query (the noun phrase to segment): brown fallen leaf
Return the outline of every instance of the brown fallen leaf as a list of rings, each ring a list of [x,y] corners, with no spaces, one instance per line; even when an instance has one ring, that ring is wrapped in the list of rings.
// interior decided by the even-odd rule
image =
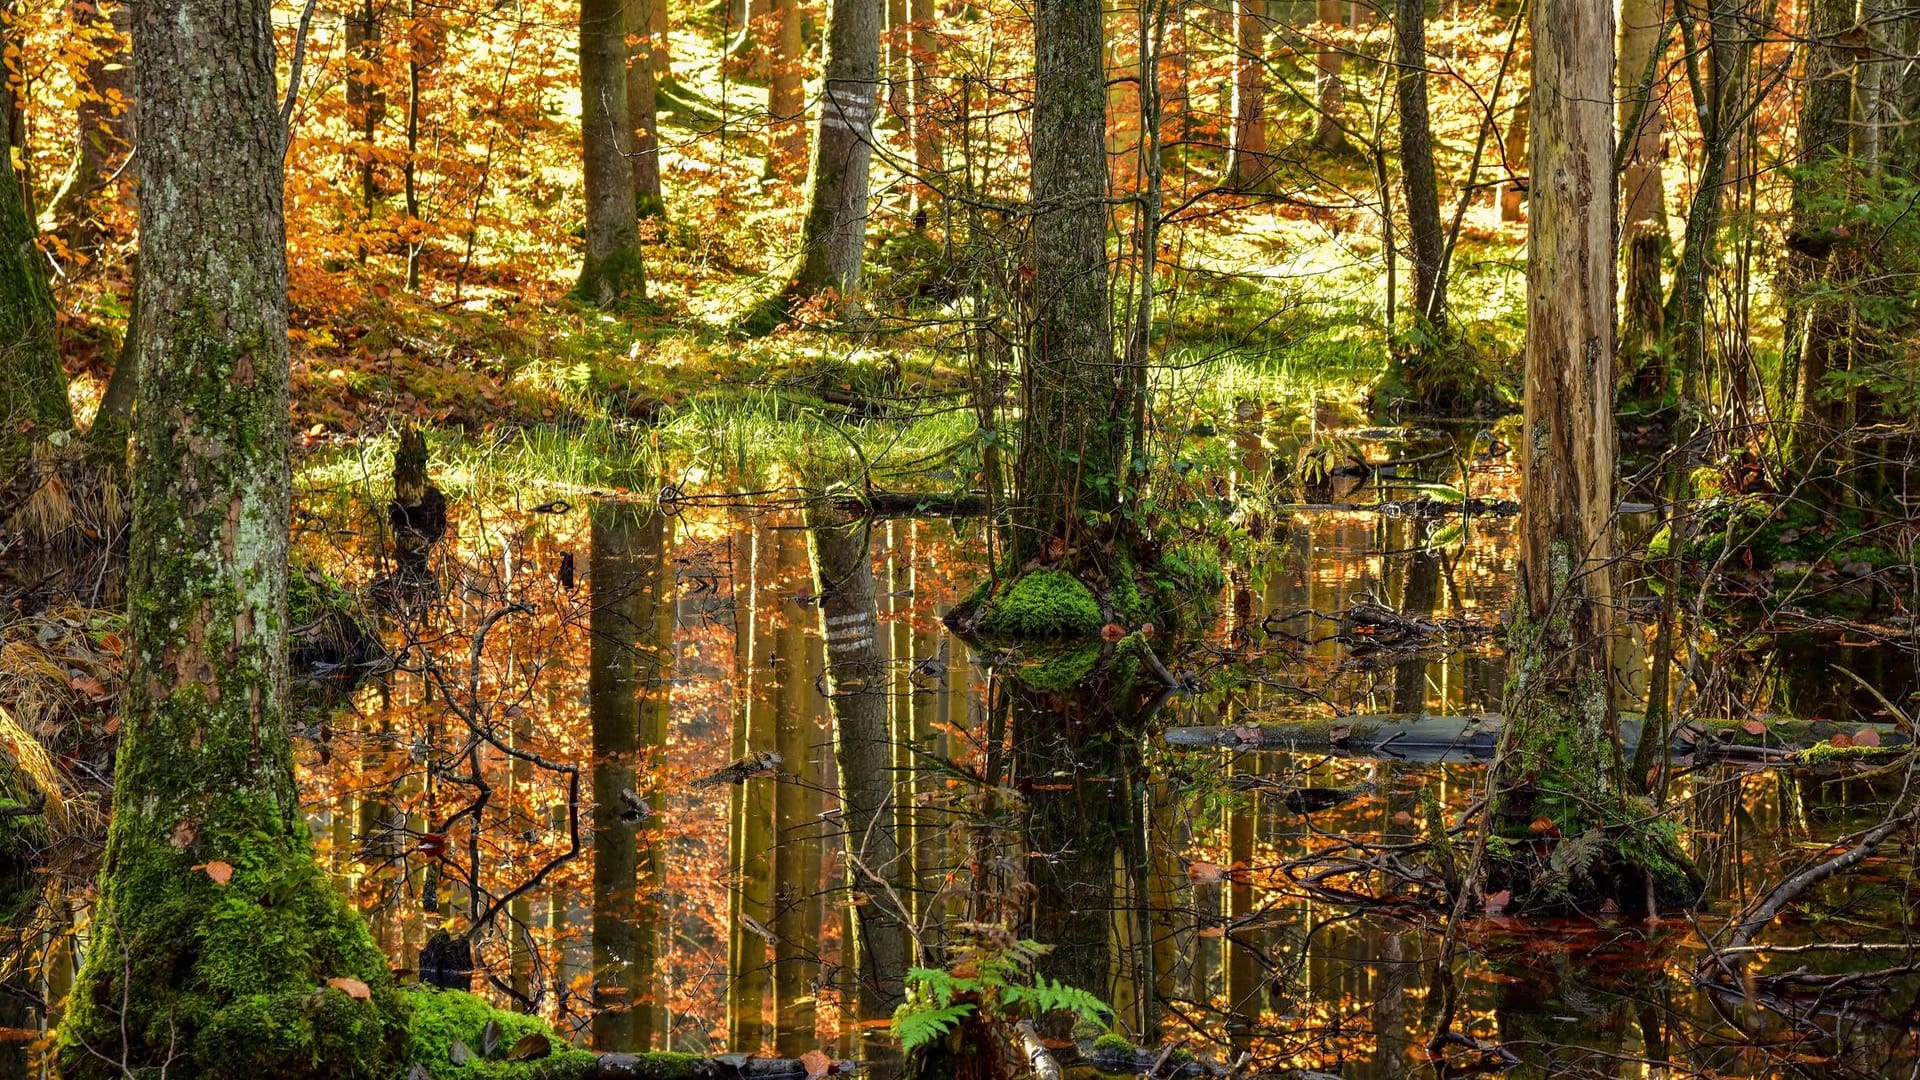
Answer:
[[[1412,824],[1414,819],[1411,814],[1407,811],[1402,810],[1394,814],[1392,819],[1394,824],[1402,826],[1407,826]]]
[[[543,1032],[535,1031],[526,1034],[511,1047],[505,1056],[506,1061],[523,1061],[536,1060],[550,1055],[552,1051],[551,1041]]]
[[[1752,719],[1745,722],[1742,726],[1742,730],[1748,734],[1756,737],[1763,736],[1767,733],[1768,727],[1764,722],[1756,719]]]
[[[1878,747],[1882,745],[1881,737],[1878,731],[1872,728],[1862,728],[1853,735],[1853,744],[1858,747]]]
[[[341,991],[350,997],[359,1000],[370,1000],[371,996],[370,987],[362,981],[351,977],[334,977],[328,979],[326,984],[330,987]]]
[[[223,886],[229,883],[233,875],[234,869],[231,864],[224,861],[215,860],[205,864],[201,868],[214,882]]]
[[[1853,738],[1844,733],[1837,733],[1829,739],[1830,745],[1836,748],[1850,748],[1856,744]]]
[[[1511,900],[1511,891],[1504,889],[1484,897],[1484,910],[1488,915],[1500,914]]]
[[[832,1070],[833,1062],[826,1054],[816,1048],[807,1051],[800,1056],[799,1061],[807,1068],[807,1076],[811,1079],[827,1076]]]
[[[1188,873],[1191,881],[1195,884],[1202,885],[1218,883],[1226,877],[1227,871],[1225,867],[1205,861],[1194,861],[1189,864]]]
[[[1101,633],[1103,640],[1109,643],[1116,643],[1122,640],[1126,635],[1125,629],[1118,623],[1109,622],[1103,626]]]

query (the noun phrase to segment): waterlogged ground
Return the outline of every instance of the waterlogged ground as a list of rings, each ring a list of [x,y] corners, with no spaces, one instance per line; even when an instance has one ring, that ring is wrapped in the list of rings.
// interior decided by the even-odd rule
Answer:
[[[847,895],[819,629],[803,530],[779,495],[675,500],[662,509],[593,498],[456,500],[429,587],[388,579],[381,507],[369,481],[309,490],[298,527],[304,559],[385,608],[376,630],[393,661],[364,672],[350,634],[323,635],[299,766],[322,859],[407,972],[434,928],[488,923],[476,942],[482,992],[546,1015],[584,1041],[595,1011],[630,1003],[617,982],[638,984],[633,1041],[690,1052],[832,1049],[882,1063],[886,1017],[857,1015],[844,966],[851,906],[884,901]],[[1447,818],[1474,802],[1484,775],[1473,763],[1430,765],[1224,749],[1127,748],[1106,773],[1066,750],[1051,770],[1024,761],[992,793],[980,784],[996,733],[1014,741],[1039,708],[1085,718],[1101,706],[1064,695],[1025,695],[1010,709],[1006,681],[941,625],[939,616],[985,572],[979,523],[924,519],[878,523],[871,536],[896,746],[897,898],[930,948],[971,912],[1004,908],[1031,926],[1075,926],[1078,940],[1059,941],[1134,1041],[1272,1069],[1315,1068],[1352,1080],[1435,1074],[1426,1049],[1447,999],[1439,966],[1446,920],[1394,874],[1325,870],[1354,853],[1377,860],[1430,832],[1423,795]],[[1916,1073],[1915,975],[1877,984],[1702,988],[1692,975],[1726,916],[1840,837],[1875,823],[1898,786],[1720,767],[1684,775],[1675,786],[1693,850],[1714,884],[1706,912],[1652,924],[1612,916],[1550,921],[1481,915],[1457,928],[1455,1030],[1501,1052],[1451,1046],[1448,1061],[1542,1077],[1890,1076]],[[1495,511],[1517,480],[1497,441],[1382,435],[1360,443],[1369,460],[1412,463],[1330,483],[1241,523],[1272,542],[1232,572],[1210,640],[1169,660],[1191,687],[1161,704],[1153,725],[1243,725],[1355,713],[1477,713],[1500,705],[1499,620],[1512,595],[1513,519],[1354,508],[1381,500],[1470,498]],[[1885,721],[1872,696],[1832,670],[1843,663],[1898,700],[1914,688],[1911,658],[1867,640],[1759,637],[1704,623],[1683,631],[1698,676],[1687,701],[1718,716],[1779,714]],[[1825,885],[1760,939],[1784,947],[1760,971],[1847,972],[1907,964],[1914,857],[1902,841]],[[1625,695],[1644,693],[1645,596],[1620,664]],[[57,1001],[73,955],[56,947],[36,990]],[[1790,950],[1836,939],[1872,946],[1850,954]],[[1369,604],[1397,613],[1404,625],[1354,620]],[[769,751],[781,761],[724,773],[729,763]],[[638,831],[637,849],[595,839]]]

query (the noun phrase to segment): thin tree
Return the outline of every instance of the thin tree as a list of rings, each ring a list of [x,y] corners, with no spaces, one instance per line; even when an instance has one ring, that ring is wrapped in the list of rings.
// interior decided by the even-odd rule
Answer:
[[[799,0],[772,0],[772,16],[774,20],[774,39],[769,66],[769,149],[766,172],[770,176],[798,177],[805,170],[807,159],[802,29],[803,15]]]
[[[1343,57],[1341,49],[1333,39],[1333,30],[1343,24],[1346,5],[1342,0],[1316,0],[1319,38],[1315,46],[1316,86],[1316,122],[1314,140],[1316,146],[1325,151],[1335,151],[1345,147],[1346,141],[1340,118],[1343,96]]]
[[[112,179],[112,163],[132,146],[129,76],[131,67],[126,38],[130,13],[126,4],[116,5],[110,16],[102,13],[98,2],[78,0],[67,5],[77,38],[86,39],[94,51],[87,62],[84,82],[76,99],[74,151],[69,170],[49,205],[49,213],[60,226],[70,249],[91,252],[99,240],[98,222],[88,205]]]
[[[287,581],[290,504],[286,263],[282,203],[285,132],[279,117],[271,11],[268,0],[178,0],[135,8],[136,97],[142,108],[140,370],[128,596],[129,672],[115,776],[114,805],[86,964],[61,1027],[61,1069],[68,1078],[160,1074],[230,1077],[398,1076],[407,1052],[405,1013],[385,958],[317,866],[295,782],[288,729]]]
[[[1621,185],[1622,233],[1627,245],[1625,301],[1620,346],[1623,374],[1640,371],[1664,335],[1662,270],[1668,244],[1661,148],[1664,131],[1664,102],[1656,87],[1660,51],[1666,37],[1665,0],[1624,0],[1620,9],[1616,77],[1619,132],[1625,164]],[[1642,389],[1654,392],[1664,388],[1647,379]]]
[[[1445,236],[1440,216],[1427,85],[1425,27],[1425,0],[1397,0],[1395,8],[1395,36],[1396,90],[1401,141],[1401,173],[1413,255],[1415,315],[1437,330],[1444,327],[1446,294],[1443,266],[1445,259]]]
[[[814,296],[831,290],[847,297],[857,290],[861,274],[869,205],[871,142],[879,75],[879,38],[885,15],[885,0],[834,0],[830,7],[826,51],[826,67],[813,146],[806,215],[802,226],[800,264],[787,288],[788,300]]]
[[[20,185],[12,166],[12,155],[5,139],[0,137],[0,478],[11,478],[30,453],[34,443],[48,435],[72,429],[73,420],[55,334],[55,309],[46,277],[46,261],[36,243],[36,230],[22,201]],[[4,46],[4,27],[0,25],[0,46]]]
[[[638,239],[633,165],[629,164],[632,131],[627,106],[626,0],[581,0],[579,38],[583,172],[585,191],[585,257],[575,293],[583,302],[603,306],[645,299],[645,272]]]
[[[1528,286],[1519,597],[1511,647],[1505,735],[1493,778],[1495,829],[1505,836],[1581,838],[1597,852],[1592,863],[1558,883],[1522,855],[1496,861],[1487,887],[1511,889],[1516,904],[1542,906],[1605,896],[1626,907],[1690,900],[1691,870],[1672,830],[1626,799],[1618,726],[1608,684],[1613,602],[1615,243],[1612,86],[1613,14],[1609,0],[1537,0],[1533,9],[1533,81]]]

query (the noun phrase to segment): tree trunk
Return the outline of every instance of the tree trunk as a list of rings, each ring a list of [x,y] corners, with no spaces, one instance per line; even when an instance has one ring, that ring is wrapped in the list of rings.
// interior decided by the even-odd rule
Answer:
[[[766,937],[752,928],[771,924],[774,808],[765,785],[749,783],[731,786],[735,825],[731,848],[728,1007],[728,1046],[737,1052],[753,1052],[764,1040],[763,1012],[768,990]],[[742,519],[743,536],[736,540],[734,565],[735,599],[735,691],[733,761],[775,749],[774,691],[766,675],[776,638],[771,612],[780,588],[771,568],[770,538],[783,535]]]
[[[361,192],[362,231],[370,230],[380,193],[374,151],[379,124],[384,115],[386,101],[380,73],[381,27],[377,0],[361,0],[349,8],[345,21],[345,46],[349,58],[345,89],[348,123],[359,139],[351,156],[357,163]],[[364,242],[357,248],[360,259],[364,262],[367,252]]]
[[[1428,104],[1424,19],[1425,0],[1396,0],[1395,31],[1396,89],[1401,140],[1401,171],[1413,255],[1415,312],[1418,317],[1437,329],[1444,327],[1446,297],[1442,269],[1445,252],[1445,238],[1439,210],[1431,121]]]
[[[774,934],[775,1039],[778,1054],[794,1057],[819,1046],[812,985],[819,968],[812,954],[821,927],[808,917],[818,884],[805,873],[810,848],[817,846],[819,773],[811,767],[815,725],[813,681],[809,676],[808,624],[810,613],[797,598],[807,594],[808,562],[804,535],[791,529],[779,532],[780,622],[774,666],[776,747],[782,761],[775,797],[774,893],[771,924]]]
[[[48,435],[72,429],[73,421],[56,336],[54,303],[45,275],[46,263],[36,243],[36,229],[20,198],[21,189],[12,167],[10,149],[0,139],[0,342],[8,343],[0,349],[0,484],[6,483],[29,457],[33,445]]]
[[[1620,343],[1621,375],[1660,367],[1646,363],[1664,336],[1662,268],[1668,246],[1661,148],[1664,130],[1664,100],[1655,88],[1659,50],[1665,40],[1665,0],[1624,0],[1621,9],[1616,76],[1619,138],[1627,143],[1620,199],[1623,210],[1621,233],[1627,243],[1625,307]],[[1664,380],[1645,379],[1639,387],[1642,397],[1653,397],[1665,391]]]
[[[179,0],[134,9],[137,95],[142,111],[141,352],[128,595],[129,671],[108,843],[86,968],[61,1028],[62,1075],[79,1078],[162,1071],[213,1078],[396,1076],[406,1061],[405,1012],[383,954],[317,868],[294,777],[287,723],[288,653],[286,597],[290,511],[286,265],[282,204],[285,134],[278,112],[270,5],[264,0]],[[351,994],[328,979],[358,980]]]
[[[799,0],[772,0],[775,32],[769,87],[770,138],[767,175],[795,178],[804,174],[807,162],[805,115],[804,60],[802,34],[803,11]]]
[[[636,40],[628,56],[626,94],[630,139],[630,155],[635,193],[635,211],[639,218],[664,217],[665,207],[660,175],[656,85],[652,57],[654,48],[664,48],[664,42],[656,41],[649,32],[647,0],[625,0],[626,35]]]
[[[894,830],[887,663],[879,640],[868,522],[850,519],[823,500],[808,508],[814,572],[813,594],[820,598],[820,628],[827,647],[827,683],[835,723],[848,885],[853,895],[854,937],[861,1019],[885,1018],[902,999],[907,950],[899,890],[901,854]]]
[[[582,144],[586,210],[584,263],[574,294],[584,302],[601,306],[644,300],[645,276],[638,240],[633,166],[629,164],[632,128],[627,114],[627,60],[625,0],[581,0],[579,53],[582,106]]]
[[[1796,429],[1789,443],[1803,469],[1815,466],[1841,427],[1840,395],[1827,385],[1829,374],[1846,371],[1849,362],[1848,305],[1834,283],[1847,276],[1855,251],[1837,238],[1836,228],[1845,209],[1839,205],[1849,191],[1848,130],[1853,91],[1853,62],[1839,36],[1854,27],[1854,5],[1848,0],[1814,0],[1809,4],[1804,86],[1798,123],[1799,152],[1794,176],[1786,274],[1791,302],[1782,353],[1795,377],[1791,389]]]
[[[807,197],[807,214],[802,226],[800,266],[787,290],[789,298],[807,297],[833,291],[848,297],[856,291],[860,280],[869,206],[871,139],[879,74],[879,41],[886,0],[832,0],[828,23],[825,73]]]
[[[76,128],[73,160],[68,173],[48,208],[59,224],[70,249],[91,254],[99,241],[99,224],[88,205],[110,178],[114,161],[131,147],[130,83],[131,59],[126,46],[131,13],[126,5],[116,5],[110,17],[103,17],[96,2],[79,0],[68,5],[76,37],[87,39],[98,53],[87,62],[85,82],[76,105]]]
[[[937,15],[933,0],[909,0],[913,25],[911,33],[912,127],[916,164],[924,175],[938,174],[942,168],[941,127],[935,113],[935,103],[939,99],[933,81],[939,68],[937,53],[939,44],[935,27]]]
[[[1241,190],[1256,190],[1264,181],[1269,170],[1267,155],[1267,123],[1265,107],[1265,45],[1267,0],[1234,0],[1233,11],[1236,52],[1235,72],[1232,87],[1232,124],[1226,178],[1226,185]]]
[[[1100,0],[1039,0],[1035,8],[1035,96],[1031,142],[1032,267],[1032,327],[1025,374],[1024,426],[1018,470],[1022,511],[1010,537],[1010,563],[1020,566],[1056,540],[1070,547],[1081,510],[1111,510],[1125,482],[1125,453],[1131,409],[1130,382],[1114,359],[1107,263],[1107,181],[1104,135],[1106,94]]]
[[[651,43],[650,52],[652,70],[655,84],[669,83],[673,81],[671,66],[670,18],[666,0],[639,0],[646,5],[647,25]]]
[[[1343,93],[1342,73],[1343,55],[1333,38],[1335,28],[1342,26],[1345,4],[1340,0],[1316,0],[1319,39],[1315,50],[1317,111],[1314,141],[1320,149],[1331,152],[1345,148],[1346,140],[1340,121]]]
[[[664,515],[654,509],[616,501],[591,508],[591,583],[589,709],[593,747],[593,1046],[601,1051],[647,1050],[641,1030],[653,950],[644,939],[653,932],[653,920],[641,896],[639,881],[646,862],[638,836],[650,812],[639,791],[639,762],[659,665],[657,584],[664,558]]]
[[[1521,90],[1515,105],[1503,141],[1507,179],[1499,190],[1499,219],[1503,222],[1519,222],[1525,220],[1524,206],[1527,192],[1529,125],[1531,106],[1531,90]]]

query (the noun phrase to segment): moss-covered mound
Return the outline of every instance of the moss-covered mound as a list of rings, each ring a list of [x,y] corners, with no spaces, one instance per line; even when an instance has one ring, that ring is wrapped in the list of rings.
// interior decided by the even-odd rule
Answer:
[[[981,603],[976,623],[979,632],[988,635],[1025,639],[1078,638],[1098,636],[1105,621],[1100,603],[1089,587],[1064,569],[1041,569],[1021,575],[1009,586],[988,597]]]
[[[405,993],[413,1007],[409,1031],[413,1065],[418,1065],[436,1080],[574,1080],[587,1074],[600,1059],[595,1053],[570,1047],[538,1017],[496,1009],[472,994],[453,990],[418,990]],[[546,1039],[550,1049],[545,1055],[525,1060],[505,1060],[507,1054],[534,1034]],[[498,1025],[491,1039],[489,1025]]]

